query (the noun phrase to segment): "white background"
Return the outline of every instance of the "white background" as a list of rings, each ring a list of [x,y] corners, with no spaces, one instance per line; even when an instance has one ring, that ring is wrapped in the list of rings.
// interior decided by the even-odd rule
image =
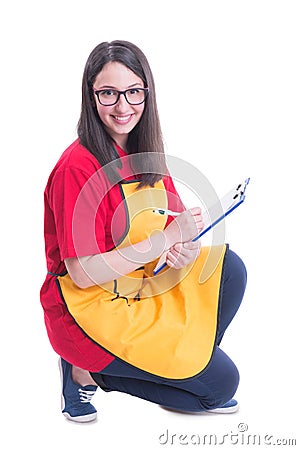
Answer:
[[[242,432],[237,429],[240,422],[249,425],[246,434],[274,435],[267,444],[273,444],[277,438],[298,438],[299,414],[298,324],[299,300],[299,195],[297,154],[299,150],[300,80],[299,46],[300,38],[300,6],[298,1],[287,0],[157,1],[50,1],[4,1],[1,7],[1,247],[2,288],[1,293],[1,414],[2,442],[6,442],[5,449],[37,448],[146,449],[173,448],[194,447],[188,439],[193,434],[216,433],[220,440],[224,434],[238,434],[241,448]],[[240,403],[240,413],[229,416],[202,415],[192,416],[169,413],[152,404],[118,393],[98,393],[95,400],[100,415],[97,424],[81,426],[68,423],[60,413],[60,385],[56,356],[48,343],[39,302],[39,290],[46,272],[43,243],[43,191],[50,171],[63,150],[75,139],[81,99],[81,79],[84,65],[90,51],[100,42],[115,39],[131,40],[146,53],[156,80],[158,102],[167,153],[183,158],[198,167],[222,197],[240,177],[251,177],[246,203],[227,221],[227,239],[231,246],[244,260],[248,269],[248,285],[243,305],[223,341],[223,348],[239,366],[241,381],[236,397]],[[158,439],[167,430],[177,436],[163,446]],[[228,439],[221,448],[233,448]],[[189,436],[180,443],[179,434]]]

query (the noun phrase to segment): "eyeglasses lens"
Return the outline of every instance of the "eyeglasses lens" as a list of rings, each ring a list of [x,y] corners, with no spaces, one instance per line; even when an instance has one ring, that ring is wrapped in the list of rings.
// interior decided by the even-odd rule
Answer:
[[[121,94],[125,95],[126,99],[129,104],[136,105],[140,104],[144,102],[147,94],[147,90],[141,89],[129,89],[122,93],[116,90],[102,90],[97,92],[98,98],[100,103],[105,106],[111,106],[117,103]]]

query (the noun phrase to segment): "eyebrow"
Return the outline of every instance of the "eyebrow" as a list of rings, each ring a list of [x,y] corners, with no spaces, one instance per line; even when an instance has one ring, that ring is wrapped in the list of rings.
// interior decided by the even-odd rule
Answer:
[[[96,90],[109,89],[118,90],[115,86],[105,85],[100,87]],[[142,86],[142,84],[138,82],[128,86],[126,89],[128,89],[132,88],[136,86]]]

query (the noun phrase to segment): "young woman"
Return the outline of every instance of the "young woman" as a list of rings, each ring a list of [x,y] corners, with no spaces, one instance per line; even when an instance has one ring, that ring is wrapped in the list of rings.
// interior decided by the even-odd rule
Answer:
[[[239,407],[233,397],[240,378],[236,366],[219,347],[223,335],[241,303],[246,283],[246,270],[240,258],[226,246],[200,248],[199,242],[191,241],[203,227],[200,207],[185,210],[166,167],[161,132],[157,110],[153,77],[146,58],[139,48],[125,40],[99,44],[89,56],[84,72],[82,87],[82,109],[78,127],[78,139],[64,152],[51,173],[45,191],[45,245],[48,273],[41,289],[41,302],[44,309],[46,327],[52,347],[59,354],[62,380],[62,412],[70,420],[81,422],[95,420],[97,412],[90,402],[98,386],[105,391],[120,391],[145,399],[171,409],[192,412],[235,412]],[[198,280],[208,260],[213,262],[213,268],[203,282]],[[167,267],[154,277],[153,271],[160,257],[167,262]]]

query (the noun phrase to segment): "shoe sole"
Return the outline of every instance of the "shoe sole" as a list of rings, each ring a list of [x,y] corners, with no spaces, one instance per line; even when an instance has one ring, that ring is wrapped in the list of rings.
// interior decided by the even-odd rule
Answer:
[[[237,412],[239,409],[239,405],[235,405],[231,407],[223,408],[217,408],[210,410],[192,411],[188,411],[172,408],[166,407],[162,405],[158,405],[161,406],[159,407],[167,411],[183,414],[192,415],[202,415],[200,414],[205,413],[226,414],[231,414]]]
[[[217,408],[210,410],[209,410],[204,411],[210,413],[223,414],[231,414],[237,412],[239,410],[239,406],[238,404],[233,406],[225,408]]]
[[[73,417],[68,414],[70,413],[65,412],[61,413],[70,421],[72,421],[78,423],[83,423],[94,422],[97,418],[97,413],[89,414],[90,415],[79,416]]]

